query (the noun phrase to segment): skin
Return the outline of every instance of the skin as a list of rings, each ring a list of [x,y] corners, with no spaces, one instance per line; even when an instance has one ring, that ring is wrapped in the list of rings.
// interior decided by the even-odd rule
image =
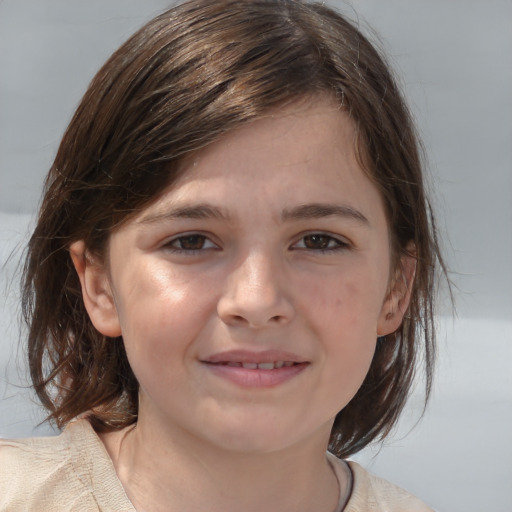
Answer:
[[[350,401],[364,380],[374,352],[377,336],[393,332],[400,325],[414,274],[413,259],[402,257],[400,278],[391,266],[390,237],[380,194],[357,163],[354,151],[355,130],[348,116],[323,97],[281,109],[227,135],[185,162],[186,172],[158,200],[111,235],[108,266],[90,257],[81,241],[72,245],[71,254],[82,284],[85,305],[97,330],[109,336],[122,335],[130,363],[140,384],[139,420],[136,427],[102,437],[130,499],[139,510],[306,511],[334,511],[340,495],[348,494],[348,479],[338,483],[324,455],[335,415]],[[278,382],[262,370],[231,370],[218,361],[248,358],[253,362],[259,358],[291,361],[296,371],[280,370]]]

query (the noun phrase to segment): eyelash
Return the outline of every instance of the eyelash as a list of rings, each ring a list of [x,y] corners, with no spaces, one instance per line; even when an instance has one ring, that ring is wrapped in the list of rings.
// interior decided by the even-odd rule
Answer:
[[[312,232],[314,233],[309,233],[302,236],[299,241],[295,243],[292,247],[292,249],[299,250],[309,250],[315,252],[325,253],[329,253],[346,250],[350,247],[350,244],[334,236],[321,232]],[[319,239],[317,241],[321,240],[326,246],[314,248],[310,247],[308,248],[305,241],[309,239],[310,241],[315,238]],[[302,247],[297,247],[300,242],[304,243]]]
[[[220,248],[206,236],[198,233],[190,233],[188,234],[181,235],[170,240],[164,244],[164,248],[174,253],[182,253],[193,254],[207,250]],[[183,244],[186,240],[190,241],[192,239],[196,239],[195,242],[200,241],[202,247],[196,248],[192,248],[176,247],[174,244],[178,243]],[[204,247],[205,244],[210,246]]]
[[[304,235],[296,242],[291,246],[291,250],[300,250],[317,252],[322,253],[329,253],[348,249],[350,244],[331,235],[320,232],[312,232]],[[164,248],[174,253],[182,253],[193,254],[207,250],[216,249],[220,248],[206,236],[198,233],[191,233],[178,236],[170,240],[164,244]],[[183,243],[192,242],[192,244],[199,242],[200,247],[192,248],[184,248]],[[307,247],[308,242],[316,243],[320,242],[321,247]],[[182,246],[178,247],[174,244],[179,244]],[[302,246],[298,245],[302,243]]]

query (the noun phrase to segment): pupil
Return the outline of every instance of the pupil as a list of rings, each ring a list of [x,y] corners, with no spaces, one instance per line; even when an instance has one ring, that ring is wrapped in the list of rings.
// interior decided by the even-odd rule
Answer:
[[[202,248],[204,244],[204,237],[197,235],[192,235],[190,236],[182,237],[180,240],[180,244],[183,249],[192,250],[197,250]]]
[[[305,238],[305,244],[308,248],[323,249],[329,246],[329,237],[324,235],[310,235]]]

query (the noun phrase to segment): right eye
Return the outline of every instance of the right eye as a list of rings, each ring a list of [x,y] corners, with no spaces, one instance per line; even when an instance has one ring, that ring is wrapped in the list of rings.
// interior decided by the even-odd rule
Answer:
[[[174,238],[165,244],[165,248],[175,252],[189,252],[200,251],[210,249],[216,249],[219,247],[205,236],[200,234],[186,234]]]

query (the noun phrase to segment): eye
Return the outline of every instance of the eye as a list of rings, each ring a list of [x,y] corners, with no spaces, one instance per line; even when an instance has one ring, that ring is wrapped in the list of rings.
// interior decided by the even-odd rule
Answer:
[[[218,246],[215,244],[204,235],[198,234],[187,234],[176,237],[165,244],[165,248],[177,252],[188,252],[205,250],[210,249],[218,249]]]
[[[296,244],[293,245],[293,249],[298,249],[318,251],[331,251],[345,249],[349,247],[349,244],[339,239],[324,233],[314,233],[303,236]]]

